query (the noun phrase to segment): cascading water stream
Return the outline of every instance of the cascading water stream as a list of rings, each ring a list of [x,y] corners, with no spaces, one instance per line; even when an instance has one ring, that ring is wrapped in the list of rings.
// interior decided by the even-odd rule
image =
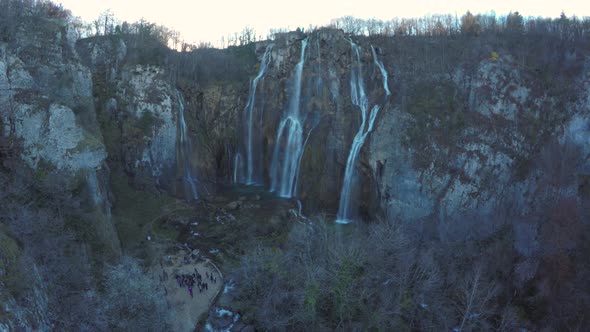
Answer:
[[[237,152],[234,157],[234,166],[233,179],[233,183],[236,184],[240,182],[240,170],[242,159],[241,153]]]
[[[388,74],[382,62],[378,58],[374,47],[372,45],[371,48],[373,59],[375,64],[379,69],[382,75],[383,81],[383,86],[386,93],[386,96],[390,96],[390,91],[388,85]]]
[[[305,52],[308,41],[306,37],[302,42],[300,60],[296,66],[294,72],[292,91],[289,102],[288,111],[284,119],[280,122],[275,143],[271,167],[271,191],[276,192],[280,197],[289,198],[293,197],[295,190],[295,184],[299,170],[301,155],[303,151],[303,122],[300,115],[300,105],[302,82],[302,76],[305,59]],[[286,141],[284,149],[281,155],[281,141],[285,132]]]
[[[297,163],[297,167],[299,170],[301,163],[301,162],[303,155],[303,151],[305,151],[305,148],[313,131],[317,126],[319,123],[319,118],[316,118],[315,121],[310,129],[304,142]],[[297,195],[298,186],[299,180],[299,173],[297,172],[295,180],[293,195]]]
[[[247,119],[246,144],[246,184],[250,185],[259,183],[255,177],[254,152],[254,135],[253,131],[254,121],[254,108],[256,100],[256,90],[259,82],[266,72],[269,63],[270,63],[273,44],[269,44],[266,49],[261,61],[260,68],[258,75],[250,82],[250,86],[248,100],[244,111]],[[262,113],[261,111],[260,119],[262,119]]]
[[[177,149],[178,155],[178,161],[182,163],[183,171],[183,181],[185,188],[185,192],[187,199],[194,200],[198,200],[198,193],[196,187],[196,181],[194,177],[190,162],[190,154],[192,150],[192,145],[190,137],[188,134],[188,129],[185,121],[184,112],[184,105],[182,97],[178,92],[179,108],[179,129],[180,135]]]
[[[353,140],[350,152],[347,161],[342,189],[341,192],[339,208],[336,221],[337,223],[346,224],[352,222],[351,199],[352,186],[356,163],[361,149],[368,135],[373,130],[374,122],[380,109],[380,105],[374,105],[371,110],[368,121],[367,120],[367,113],[369,106],[369,102],[365,92],[360,56],[361,48],[350,40],[352,51],[352,64],[350,84],[351,88],[351,99],[354,106],[358,107],[361,112],[361,124],[359,129]],[[375,64],[381,71],[383,78],[383,85],[387,96],[391,95],[389,89],[387,82],[387,73],[382,63],[378,59],[373,47],[372,52]]]

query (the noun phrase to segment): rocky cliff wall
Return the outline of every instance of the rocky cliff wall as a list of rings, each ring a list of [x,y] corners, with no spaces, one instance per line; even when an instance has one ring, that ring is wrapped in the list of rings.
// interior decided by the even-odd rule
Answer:
[[[382,213],[408,219],[435,217],[441,220],[457,218],[474,211],[486,214],[506,203],[506,194],[521,196],[532,186],[537,160],[551,140],[562,143],[573,125],[580,137],[587,111],[587,66],[582,55],[573,50],[563,56],[564,65],[575,73],[570,77],[575,83],[558,90],[517,60],[512,50],[499,44],[463,55],[452,49],[445,55],[435,52],[440,45],[425,46],[429,58],[417,64],[416,54],[406,50],[416,41],[361,37],[352,40],[362,46],[361,63],[368,103],[383,107],[357,163],[356,200],[361,215],[372,216]],[[30,165],[72,171],[101,169],[108,152],[109,166],[123,171],[138,188],[152,188],[179,194],[182,180],[178,167],[179,108],[185,106],[189,134],[195,143],[190,158],[199,179],[200,191],[210,193],[218,184],[232,182],[237,154],[245,155],[245,108],[248,97],[248,80],[242,77],[227,79],[196,78],[193,82],[174,83],[173,68],[135,64],[129,58],[125,41],[120,38],[89,39],[78,43],[75,51],[66,25],[58,31],[45,30],[55,41],[43,47],[49,37],[23,36],[24,43],[14,51],[3,46],[0,85],[12,91],[10,100],[5,93],[2,103],[13,105],[14,129],[24,140],[24,158]],[[301,85],[300,111],[305,142],[296,192],[308,212],[335,213],[352,140],[361,122],[360,111],[352,104],[350,82],[352,63],[350,37],[337,30],[323,29],[308,35],[294,33],[274,42],[267,71],[258,84],[255,108],[258,118],[253,126],[257,134],[255,151],[263,184],[270,188],[272,161],[280,122],[287,113],[292,92],[294,68],[300,59],[302,41],[307,38]],[[392,96],[386,101],[382,74],[374,62],[371,45],[388,73]],[[259,63],[251,69],[253,79],[269,42],[261,42],[252,49]],[[463,46],[474,46],[481,41],[464,39]],[[59,84],[48,84],[49,77],[55,77]],[[520,205],[531,207],[530,199]],[[11,121],[5,114],[5,127]],[[583,152],[586,147],[576,139]]]
[[[96,179],[98,174],[109,174],[105,162],[107,155],[101,131],[97,121],[92,95],[92,79],[90,70],[82,64],[73,46],[76,39],[70,26],[59,21],[47,20],[39,20],[39,29],[31,30],[21,29],[15,43],[0,45],[0,87],[3,91],[0,97],[2,127],[4,136],[12,135],[22,141],[21,159],[38,175],[40,181],[50,177],[60,178],[68,189],[94,187],[94,192],[87,195],[84,199],[92,204],[93,197],[108,192],[108,184],[104,180],[89,182],[88,179]],[[95,207],[103,217],[91,222],[96,225],[98,235],[116,252],[120,250],[115,231],[109,219],[109,203]]]
[[[386,214],[408,220],[433,217],[439,220],[470,219],[477,215],[489,215],[496,210],[504,210],[516,200],[522,213],[539,213],[534,193],[538,177],[548,176],[539,164],[544,152],[556,140],[563,146],[570,144],[562,140],[572,118],[581,119],[587,112],[587,61],[581,49],[572,49],[551,55],[561,68],[552,72],[554,83],[543,80],[543,60],[531,60],[525,65],[516,59],[519,49],[496,40],[481,49],[472,48],[483,43],[476,38],[451,42],[447,45],[434,41],[426,46],[414,45],[420,41],[379,38],[356,38],[355,42],[362,46],[361,59],[369,103],[382,105],[375,129],[362,149],[358,166],[358,203],[362,215]],[[352,105],[350,93],[351,48],[347,36],[336,30],[321,30],[308,36],[301,35],[276,41],[267,73],[258,85],[257,106],[265,118],[254,126],[262,133],[261,146],[266,187],[272,181],[269,177],[273,150],[281,117],[287,112],[294,68],[298,61],[303,38],[308,38],[304,67],[300,110],[304,115],[304,134],[311,133],[303,154],[297,197],[303,200],[307,211],[336,212],[347,157],[353,137],[360,124],[360,111]],[[371,46],[375,47],[388,72],[392,95],[389,101],[383,102],[382,76],[372,59]],[[409,52],[405,47],[425,48],[422,56],[414,50]],[[260,60],[266,44],[257,47]],[[437,52],[448,46],[447,54]],[[320,120],[312,132],[314,119]],[[579,157],[583,164],[586,154]],[[457,45],[469,50],[464,52]]]
[[[462,238],[458,233],[488,234],[509,218],[519,240],[514,243],[526,266],[537,266],[538,236],[549,237],[589,219],[590,193],[590,61],[583,46],[552,47],[525,58],[522,47],[494,37],[484,40],[475,36],[437,39],[417,38],[351,37],[338,30],[322,29],[309,34],[293,33],[268,41],[231,50],[198,50],[186,55],[170,51],[163,60],[138,62],[138,47],[131,49],[121,35],[77,40],[70,26],[54,20],[42,20],[40,29],[19,30],[16,42],[0,44],[1,135],[22,141],[19,158],[48,193],[57,188],[79,213],[68,216],[67,225],[101,254],[119,255],[121,248],[110,214],[117,193],[112,193],[113,181],[124,181],[136,190],[183,196],[186,163],[194,171],[200,198],[210,199],[221,185],[244,181],[248,122],[247,105],[252,95],[252,79],[261,73],[253,106],[254,157],[259,184],[271,189],[275,151],[288,151],[288,140],[278,135],[281,123],[293,115],[293,96],[300,85],[296,119],[300,126],[302,150],[294,197],[302,201],[305,213],[336,216],[350,147],[363,120],[358,106],[353,105],[352,70],[359,67],[369,108],[378,104],[380,110],[355,165],[352,200],[360,218],[388,217],[410,222],[429,220],[441,237]],[[14,313],[5,327],[47,325],[44,291],[38,290],[29,309],[16,302],[10,293],[0,292],[4,312]],[[0,230],[1,248],[12,255],[1,258],[0,280],[22,250],[8,232]],[[181,113],[191,142],[190,151],[181,153]],[[354,60],[352,43],[360,46],[359,61]],[[297,64],[302,64],[300,81],[295,80]],[[266,51],[269,59],[265,72],[261,71]],[[558,218],[558,223],[542,223],[546,218]],[[39,194],[26,188],[18,195]],[[383,62],[386,78],[376,62]],[[20,318],[34,315],[28,323]]]
[[[538,179],[557,176],[543,165],[543,159],[562,159],[563,155],[547,152],[549,146],[556,143],[563,152],[572,144],[583,148],[583,144],[565,138],[573,120],[581,128],[587,128],[587,124],[576,122],[580,114],[588,114],[587,93],[587,61],[578,53],[578,72],[570,77],[571,82],[559,92],[541,84],[535,74],[518,64],[507,49],[497,58],[481,56],[470,69],[464,62],[453,68],[447,78],[437,79],[430,83],[427,90],[414,92],[404,106],[404,100],[384,115],[371,142],[369,163],[378,180],[382,205],[389,213],[405,220],[433,214],[438,220],[475,219],[512,206],[513,212],[524,214],[541,213]],[[568,160],[572,177],[582,174],[580,166],[587,163],[588,155],[583,153],[577,158]],[[576,180],[561,185],[574,187],[580,184]],[[587,131],[579,130],[579,136],[587,135]]]
[[[31,30],[21,25],[12,41],[0,44],[0,133],[2,140],[19,141],[17,159],[6,177],[6,168],[2,170],[2,183],[10,187],[2,189],[3,225],[8,229],[0,246],[3,257],[6,249],[15,248],[15,255],[3,258],[12,259],[13,267],[0,277],[0,297],[2,301],[0,330],[50,330],[48,299],[52,293],[45,285],[39,270],[45,271],[50,263],[33,259],[36,255],[32,249],[53,245],[53,237],[45,242],[23,243],[25,237],[47,227],[48,231],[59,232],[67,218],[65,233],[86,239],[97,260],[119,255],[121,251],[118,235],[111,220],[108,177],[109,170],[105,162],[107,155],[101,130],[96,117],[92,91],[93,84],[90,70],[81,61],[74,47],[77,37],[72,26],[59,20],[35,18],[35,28]],[[57,214],[59,221],[53,229],[40,219],[44,214],[38,211],[50,211]],[[12,234],[18,234],[18,240],[10,247]],[[67,255],[56,248],[55,256]],[[63,205],[50,205],[59,200]],[[33,200],[37,204],[23,204]],[[1,158],[11,158],[8,153]]]
[[[530,59],[524,65],[518,47],[500,40],[483,41],[477,37],[429,41],[410,38],[352,37],[362,48],[361,63],[369,104],[382,106],[373,130],[363,147],[356,168],[357,172],[355,201],[364,217],[385,214],[411,220],[433,217],[439,220],[461,218],[470,213],[485,214],[502,207],[531,185],[541,153],[550,142],[564,136],[568,122],[575,114],[580,120],[587,111],[586,101],[587,67],[581,50],[575,49],[542,57],[561,64],[563,69],[543,70],[543,60]],[[252,50],[258,63],[246,61],[240,65],[251,66],[249,77],[195,77],[194,81],[172,84],[170,69],[125,64],[125,42],[109,43],[84,42],[90,68],[107,76],[113,91],[102,103],[109,120],[118,124],[116,149],[111,149],[109,158],[118,158],[129,176],[139,182],[154,183],[163,188],[178,188],[178,170],[174,171],[174,145],[179,133],[174,131],[179,97],[185,101],[188,127],[195,143],[192,159],[201,179],[201,191],[211,192],[216,184],[232,182],[234,174],[244,174],[249,81],[255,77],[270,41],[258,43]],[[302,41],[307,38],[299,107],[306,144],[302,155],[296,196],[303,201],[307,213],[322,212],[331,214],[336,212],[346,164],[352,141],[361,123],[360,109],[352,104],[350,81],[352,63],[350,37],[338,30],[323,29],[308,35],[294,33],[281,36],[273,42],[268,68],[258,83],[254,108],[256,118],[254,123],[256,166],[262,184],[270,189],[272,161],[280,122],[286,117],[293,88],[294,69],[300,58]],[[370,46],[375,46],[377,58],[383,62],[392,94],[386,101],[382,74],[374,62]],[[221,57],[204,53],[198,56],[197,66],[207,66],[210,57]],[[142,111],[147,109],[156,122],[142,120]],[[128,127],[141,128],[148,123],[146,132],[135,133]],[[95,74],[95,95],[101,79]],[[545,79],[548,73],[557,77],[553,81]],[[236,153],[242,161],[236,170]],[[530,198],[523,206],[533,204]]]

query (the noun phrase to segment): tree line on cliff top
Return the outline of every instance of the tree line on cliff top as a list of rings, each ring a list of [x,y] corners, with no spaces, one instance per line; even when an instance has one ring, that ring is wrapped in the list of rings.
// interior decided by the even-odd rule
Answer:
[[[498,15],[494,12],[475,14],[468,11],[464,15],[448,14],[427,15],[419,18],[393,18],[389,20],[382,20],[373,18],[367,19],[346,16],[332,20],[325,26],[340,29],[351,35],[376,36],[424,36],[429,37],[444,36],[494,34],[531,35],[546,34],[555,35],[565,39],[574,39],[586,36],[590,33],[590,17],[579,17],[562,12],[559,18],[533,17],[526,17],[517,11],[502,15]],[[62,6],[49,0],[0,0],[0,40],[7,41],[13,36],[19,25],[28,22],[23,18],[40,17],[62,19],[71,22],[81,37],[118,34],[150,35],[172,49],[188,51],[198,48],[212,48],[214,44],[210,40],[193,43],[186,41],[178,31],[164,26],[152,23],[144,19],[131,23],[119,20],[111,10],[103,11],[93,22],[84,22]],[[243,30],[220,38],[214,46],[223,48],[244,45],[260,40],[273,39],[276,33],[288,31],[288,29],[278,27],[269,31],[264,34],[247,25]],[[303,31],[313,31],[323,26],[310,26],[306,29],[298,28]]]

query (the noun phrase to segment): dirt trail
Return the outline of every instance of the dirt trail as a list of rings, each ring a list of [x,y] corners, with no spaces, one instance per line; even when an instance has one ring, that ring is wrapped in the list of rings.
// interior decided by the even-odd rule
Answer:
[[[164,258],[159,266],[154,267],[152,272],[154,277],[164,286],[167,294],[166,298],[173,316],[172,329],[179,332],[193,332],[200,318],[201,320],[208,311],[211,305],[218,293],[222,290],[223,280],[220,271],[216,268],[214,264],[207,260],[202,260],[196,261],[190,258],[187,264],[184,259],[184,252],[177,255],[169,255]],[[176,275],[195,273],[195,267],[200,274],[205,282],[205,273],[212,274],[216,279],[215,284],[210,280],[206,281],[208,285],[208,290],[199,291],[198,287],[195,285],[193,289],[193,299],[190,295],[186,286],[180,287],[175,278]]]

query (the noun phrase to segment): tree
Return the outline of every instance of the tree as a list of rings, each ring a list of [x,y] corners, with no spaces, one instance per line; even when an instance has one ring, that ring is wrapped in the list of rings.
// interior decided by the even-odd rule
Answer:
[[[119,264],[108,267],[104,272],[105,284],[105,306],[109,326],[112,330],[125,331],[169,331],[169,317],[167,313],[167,306],[163,289],[143,271],[136,260],[128,256],[124,256]]]
[[[472,35],[478,35],[480,32],[480,27],[476,20],[475,16],[469,11],[467,11],[461,18],[461,32],[465,34]]]
[[[509,33],[518,34],[522,34],[524,31],[524,22],[523,18],[519,13],[518,11],[517,11],[513,13],[511,12],[509,13],[506,19],[506,29]]]
[[[494,314],[495,298],[499,289],[493,283],[489,283],[484,277],[483,266],[478,264],[474,267],[472,272],[466,276],[459,288],[460,289],[459,298],[457,303],[457,307],[460,319],[460,324],[457,331],[489,330],[491,328],[486,320]]]

